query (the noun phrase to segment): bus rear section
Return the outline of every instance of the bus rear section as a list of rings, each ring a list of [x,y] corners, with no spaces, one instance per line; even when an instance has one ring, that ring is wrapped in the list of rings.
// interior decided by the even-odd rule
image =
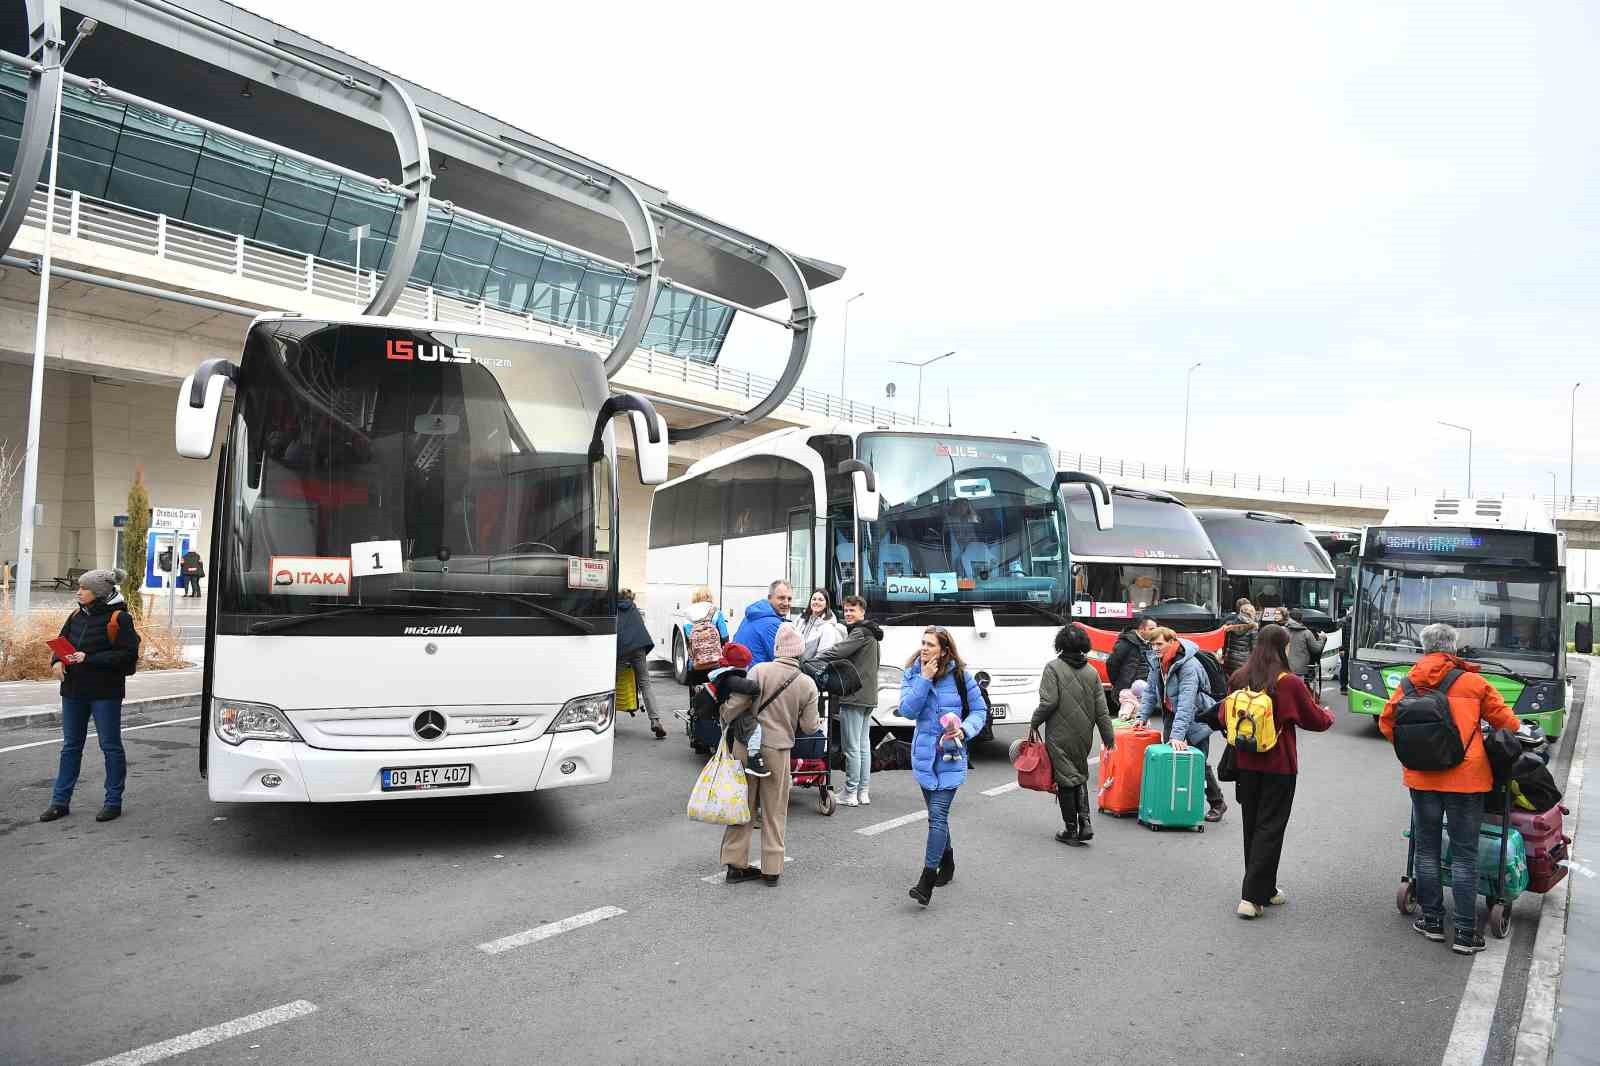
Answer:
[[[1565,538],[1536,507],[1521,508],[1515,501],[1423,499],[1394,508],[1383,524],[1366,529],[1360,551],[1349,677],[1349,707],[1352,712],[1376,716],[1423,653],[1421,633],[1428,625],[1442,621],[1459,633],[1458,655],[1473,664],[1521,719],[1537,722],[1548,736],[1560,736],[1566,721],[1566,647],[1561,627],[1565,595]]]
[[[1220,652],[1223,642],[1219,584],[1221,568],[1217,555],[1199,522],[1183,502],[1167,494],[1114,486],[1110,489],[1115,506],[1115,526],[1103,531],[1095,525],[1089,486],[1069,484],[1062,487],[1072,551],[1072,616],[1091,637],[1091,662],[1107,685],[1106,663],[1121,633],[1132,627],[1137,616],[1146,615],[1207,651]]]
[[[612,768],[617,526],[613,412],[633,408],[640,470],[664,470],[665,432],[653,410],[633,397],[611,398],[598,356],[580,349],[372,318],[334,322],[268,315],[252,324],[239,365],[203,367],[178,397],[179,451],[194,458],[209,454],[224,378],[236,388],[219,468],[203,695],[202,767],[213,800],[323,802],[524,791],[609,780]],[[661,455],[637,430],[655,424]]]

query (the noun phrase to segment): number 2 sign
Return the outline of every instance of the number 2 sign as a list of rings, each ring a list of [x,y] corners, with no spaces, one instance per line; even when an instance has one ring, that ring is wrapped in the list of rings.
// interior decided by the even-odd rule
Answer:
[[[368,576],[403,572],[403,564],[400,540],[385,540],[351,543],[351,572],[353,576]]]

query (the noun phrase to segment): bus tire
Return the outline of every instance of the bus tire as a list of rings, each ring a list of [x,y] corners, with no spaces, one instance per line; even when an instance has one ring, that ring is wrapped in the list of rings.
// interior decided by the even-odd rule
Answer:
[[[688,673],[687,650],[681,631],[678,627],[674,626],[674,633],[672,649],[672,661],[673,676],[678,684],[685,686],[688,682]]]

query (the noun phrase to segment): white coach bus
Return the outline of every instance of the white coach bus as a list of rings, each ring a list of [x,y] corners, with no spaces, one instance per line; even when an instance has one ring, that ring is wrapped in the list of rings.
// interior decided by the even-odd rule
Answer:
[[[608,780],[612,770],[617,528],[614,414],[628,413],[643,482],[656,485],[666,478],[666,423],[640,397],[610,396],[600,357],[575,347],[383,317],[328,321],[274,313],[251,323],[239,363],[211,359],[184,382],[176,406],[176,449],[190,459],[211,456],[227,381],[235,388],[218,469],[207,615],[200,760],[212,800],[315,802],[523,791]]]
[[[939,431],[891,431],[840,424],[825,431],[786,428],[722,450],[656,490],[650,528],[645,615],[660,654],[670,654],[680,680],[685,672],[684,622],[694,589],[707,585],[735,631],[746,606],[765,596],[770,582],[782,578],[794,586],[796,611],[805,605],[813,589],[825,587],[835,608],[845,594],[859,593],[867,600],[869,617],[885,626],[876,723],[885,726],[909,726],[897,714],[901,671],[929,624],[949,628],[973,675],[988,687],[995,725],[1024,727],[1035,707],[1040,670],[1053,653],[1054,632],[1071,618],[1071,568],[1060,483],[1089,482],[1100,524],[1111,527],[1111,496],[1103,481],[1077,472],[1057,474],[1051,450],[1036,438],[971,436]]]

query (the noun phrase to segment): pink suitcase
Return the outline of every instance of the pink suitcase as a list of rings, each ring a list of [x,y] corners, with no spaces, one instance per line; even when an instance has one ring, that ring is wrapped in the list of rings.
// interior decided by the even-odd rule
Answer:
[[[1564,834],[1564,815],[1571,812],[1563,806],[1559,805],[1542,812],[1528,812],[1513,807],[1510,817],[1511,824],[1522,834],[1525,843],[1530,876],[1529,891],[1541,893],[1549,892],[1567,875],[1567,867],[1563,864],[1568,858],[1571,839]],[[1499,823],[1499,815],[1489,815],[1484,820]]]

